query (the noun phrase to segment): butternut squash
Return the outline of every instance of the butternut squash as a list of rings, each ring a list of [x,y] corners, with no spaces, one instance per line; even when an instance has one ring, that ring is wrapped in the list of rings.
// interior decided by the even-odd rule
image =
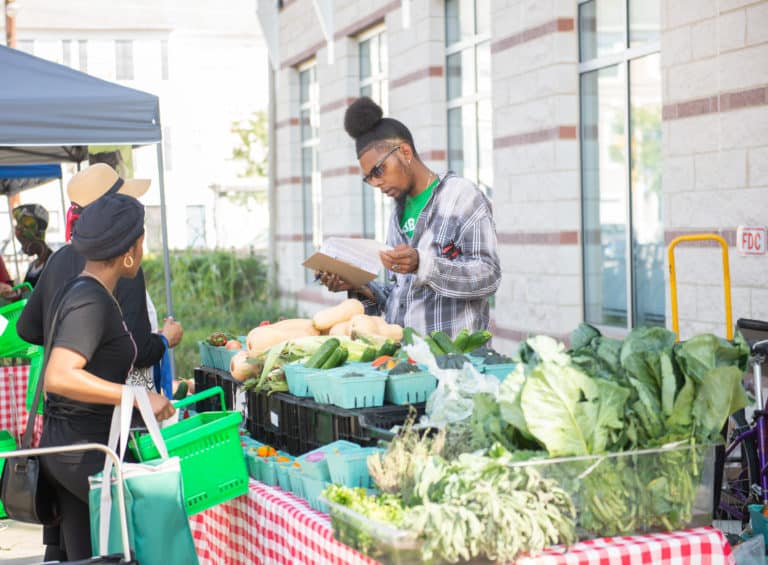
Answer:
[[[364,314],[364,306],[359,300],[353,299],[346,299],[341,303],[329,308],[324,309],[316,313],[313,318],[314,327],[320,330],[329,329],[338,323],[350,320],[357,315]]]
[[[351,336],[351,321],[347,320],[347,321],[340,322],[331,327],[329,331],[328,330],[328,335],[333,336]]]
[[[403,328],[397,324],[388,324],[382,317],[378,316],[358,315],[351,320],[351,337],[362,336],[377,336],[386,338],[398,342],[402,340],[403,334]]]
[[[301,337],[312,336],[316,336],[320,334],[314,327],[311,320],[307,319],[292,319],[264,326],[259,326],[251,330],[247,337],[247,342],[248,352],[250,356],[256,356],[261,353],[280,342]]]

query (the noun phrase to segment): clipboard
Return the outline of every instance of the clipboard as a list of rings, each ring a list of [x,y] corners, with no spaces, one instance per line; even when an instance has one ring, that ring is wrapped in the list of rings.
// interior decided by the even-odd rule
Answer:
[[[382,267],[378,255],[378,250],[389,249],[386,245],[371,239],[330,237],[326,240],[318,251],[302,262],[304,266],[311,269],[335,274],[353,286],[362,286],[375,279]]]

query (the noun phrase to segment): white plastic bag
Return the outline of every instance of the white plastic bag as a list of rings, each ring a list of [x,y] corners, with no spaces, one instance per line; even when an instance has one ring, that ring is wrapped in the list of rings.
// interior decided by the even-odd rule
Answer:
[[[405,348],[410,358],[426,367],[428,371],[438,379],[438,384],[436,389],[427,400],[426,411],[427,416],[423,417],[420,423],[442,428],[445,424],[461,421],[471,416],[473,409],[473,395],[480,393],[489,393],[498,398],[499,380],[493,376],[479,373],[473,365],[467,361],[461,369],[442,369],[438,367],[436,360],[427,343],[418,336],[414,336],[414,344]]]

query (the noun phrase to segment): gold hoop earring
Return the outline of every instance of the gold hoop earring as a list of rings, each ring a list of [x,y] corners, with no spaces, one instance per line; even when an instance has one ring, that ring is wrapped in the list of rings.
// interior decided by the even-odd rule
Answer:
[[[135,262],[133,257],[129,255],[125,256],[124,255],[123,263],[124,267],[128,269],[132,268],[133,267]]]

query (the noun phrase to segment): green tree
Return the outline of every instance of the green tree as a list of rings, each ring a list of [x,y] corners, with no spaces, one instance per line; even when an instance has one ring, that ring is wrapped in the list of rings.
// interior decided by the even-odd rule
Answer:
[[[267,150],[268,146],[267,135],[267,119],[265,111],[255,111],[249,117],[243,120],[233,122],[231,131],[239,137],[239,144],[232,150],[232,159],[244,163],[244,168],[237,175],[241,177],[266,176],[267,172]]]

